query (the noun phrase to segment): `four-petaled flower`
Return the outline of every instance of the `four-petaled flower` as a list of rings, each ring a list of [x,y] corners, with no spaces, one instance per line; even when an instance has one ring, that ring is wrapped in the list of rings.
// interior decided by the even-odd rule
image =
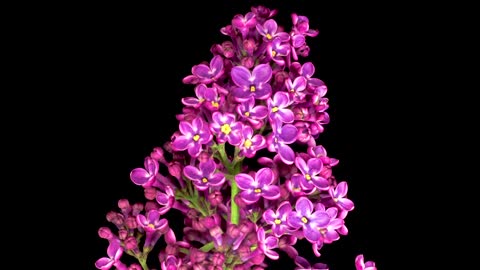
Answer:
[[[235,115],[231,113],[214,112],[212,115],[212,119],[213,121],[210,126],[212,131],[216,134],[217,142],[221,144],[227,141],[231,144],[237,146],[241,143],[242,138],[241,131],[243,126],[241,122],[237,122],[235,119]]]
[[[290,37],[288,33],[284,32],[277,32],[278,30],[278,25],[276,21],[272,19],[268,19],[270,20],[265,21],[263,25],[262,24],[258,24],[257,23],[256,28],[259,33],[259,34],[263,36],[265,41],[270,42],[276,37],[277,37],[282,41],[288,41]]]
[[[247,38],[246,37],[250,29],[254,28],[256,26],[257,22],[255,15],[253,12],[249,12],[244,16],[241,14],[236,14],[232,20],[232,26],[237,29],[239,30],[242,35],[243,38]]]
[[[214,187],[221,186],[225,182],[225,178],[224,174],[219,172],[217,173],[215,172],[217,167],[215,162],[213,159],[209,159],[204,162],[199,162],[198,168],[194,166],[190,165],[186,166],[183,171],[186,177],[192,180],[197,189],[201,190],[205,190],[212,186]]]
[[[326,226],[330,221],[330,216],[324,211],[314,211],[314,205],[307,197],[301,197],[297,199],[295,206],[295,211],[290,212],[288,215],[287,221],[289,225],[296,229],[303,228],[303,233],[306,239],[312,243],[314,243],[320,240],[321,234],[318,228],[322,228]]]
[[[292,81],[289,77],[285,81],[285,86],[287,91],[295,102],[300,102],[305,100],[306,94],[304,90],[306,89],[307,81],[305,77],[301,76],[297,77]]]
[[[242,190],[239,194],[244,201],[248,204],[251,204],[256,202],[262,197],[268,200],[274,200],[280,198],[280,188],[276,185],[272,185],[276,180],[273,171],[269,168],[261,168],[256,172],[254,177],[248,174],[244,173],[237,174],[235,178],[238,188]]]
[[[183,81],[185,83],[199,83],[208,84],[213,82],[219,79],[224,73],[224,66],[223,59],[220,55],[216,55],[211,59],[209,67],[205,64],[200,64],[193,66],[191,71],[193,75],[190,75],[184,78]]]
[[[260,150],[266,147],[266,140],[262,135],[258,134],[254,135],[253,129],[249,126],[245,125],[242,131],[242,141],[240,144],[240,156],[244,156],[249,158],[253,158],[258,150]]]
[[[161,215],[161,213],[154,209],[150,209],[152,210],[148,211],[147,216],[140,214],[137,215],[137,222],[147,233],[150,232],[161,231],[168,227],[168,222],[166,218],[160,219]]]
[[[268,112],[267,107],[263,105],[259,105],[255,106],[255,97],[250,97],[249,99],[237,105],[236,111],[240,117],[240,119],[248,121],[252,127],[252,128],[256,129],[260,129],[264,124],[263,119],[267,118]]]
[[[197,157],[201,152],[203,144],[207,144],[212,140],[213,136],[208,128],[208,124],[204,123],[203,119],[196,117],[191,123],[187,121],[181,121],[179,125],[179,130],[183,135],[176,137],[172,143],[172,148],[177,151],[182,151],[188,149],[188,153],[193,157]]]
[[[232,80],[236,86],[233,89],[233,94],[236,99],[241,102],[248,100],[252,95],[255,99],[264,100],[270,97],[272,90],[272,86],[268,83],[272,76],[272,70],[269,64],[260,64],[255,66],[252,72],[244,66],[234,66],[231,71],[231,76]]]
[[[144,159],[144,167],[146,168],[136,168],[132,170],[130,174],[130,178],[134,184],[143,186],[143,187],[147,188],[151,186],[155,182],[155,178],[157,174],[159,169],[159,165],[157,161],[149,156]]]
[[[271,250],[278,247],[279,239],[276,237],[271,235],[267,236],[266,235],[264,230],[261,226],[257,231],[258,246],[261,251],[268,257],[273,260],[275,260],[279,259],[279,255],[276,251]]]
[[[195,108],[200,108],[203,104],[208,110],[213,111],[219,110],[221,103],[223,103],[224,97],[223,95],[219,97],[216,88],[209,88],[204,84],[200,84],[195,87],[195,92],[197,97],[186,97],[181,100],[184,105]]]
[[[267,137],[267,144],[269,152],[277,152],[281,159],[285,164],[293,164],[295,159],[295,154],[292,148],[288,144],[295,142],[297,138],[298,130],[294,125],[286,124],[279,128],[274,128],[275,132],[270,133]]]
[[[292,207],[289,201],[283,201],[278,207],[276,211],[269,209],[265,210],[264,215],[263,213],[263,218],[267,223],[272,225],[272,230],[275,236],[279,237],[290,230],[292,228],[287,224],[287,220],[288,214],[292,211]]]
[[[285,58],[290,52],[290,46],[288,43],[284,43],[281,38],[277,37],[267,46],[267,50],[268,54],[273,61],[280,66],[286,65],[285,64],[284,56]]]
[[[123,253],[123,249],[120,244],[120,240],[113,240],[112,242],[111,240],[107,249],[107,253],[108,257],[103,257],[99,259],[95,262],[95,265],[97,269],[107,270],[114,266],[118,269],[125,270],[127,269],[126,265],[123,264],[120,260],[121,257]]]
[[[292,111],[288,108],[293,102],[289,96],[286,92],[278,92],[273,95],[273,98],[268,99],[267,102],[268,107],[269,119],[273,122],[278,126],[284,123],[292,123],[294,120],[294,115]]]
[[[300,170],[301,174],[297,173],[292,176],[292,181],[300,183],[302,187],[306,190],[310,190],[315,187],[321,190],[326,190],[330,188],[328,180],[319,175],[323,168],[323,164],[320,158],[310,158],[307,162],[301,157],[295,157],[295,164],[299,170]]]
[[[329,193],[336,205],[343,209],[347,211],[351,211],[354,207],[354,203],[349,199],[345,198],[346,195],[348,191],[348,186],[347,182],[343,181],[339,183],[338,183],[336,187],[331,187],[330,186]]]

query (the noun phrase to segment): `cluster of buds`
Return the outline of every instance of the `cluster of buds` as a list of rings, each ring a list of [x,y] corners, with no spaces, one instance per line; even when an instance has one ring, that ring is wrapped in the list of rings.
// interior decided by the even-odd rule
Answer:
[[[317,36],[318,30],[310,29],[308,17],[291,14],[292,26],[288,32],[273,19],[277,12],[262,6],[255,6],[248,13],[234,16],[230,25],[221,28],[221,33],[228,37],[227,41],[211,46],[212,59],[194,66],[182,82],[193,86],[195,95],[181,99],[183,110],[177,117],[179,128],[162,147],[155,147],[149,156],[145,157],[143,167],[133,169],[129,176],[134,184],[143,187],[147,202],[131,204],[126,198],[117,202],[120,210],[107,213],[107,220],[115,226],[116,234],[108,227],[99,228],[99,236],[109,241],[107,256],[99,259],[95,264],[98,269],[172,269],[236,269],[266,269],[270,260],[278,260],[281,254],[290,257],[300,269],[329,269],[325,263],[310,264],[295,248],[296,241],[309,241],[315,255],[319,257],[322,246],[333,243],[348,233],[345,221],[347,214],[354,209],[354,204],[347,196],[348,184],[344,181],[336,181],[331,169],[338,164],[338,160],[328,156],[325,148],[316,142],[329,121],[327,88],[323,81],[315,77],[315,68],[312,62],[301,63],[299,57],[308,57],[310,50],[306,38]],[[183,229],[180,234],[171,228],[172,222],[165,217],[169,211],[178,211],[183,214]],[[376,270],[374,261],[364,262],[363,255],[358,255],[355,262],[357,270]],[[162,246],[156,254],[160,265],[150,268],[149,255],[156,246]],[[125,253],[133,257],[138,261],[127,266],[121,259]]]

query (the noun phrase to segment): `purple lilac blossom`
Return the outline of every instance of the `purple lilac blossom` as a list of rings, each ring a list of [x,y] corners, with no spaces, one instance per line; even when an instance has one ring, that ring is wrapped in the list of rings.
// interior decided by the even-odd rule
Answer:
[[[235,120],[235,114],[229,113],[213,112],[212,117],[213,122],[211,123],[210,127],[212,131],[216,136],[218,144],[224,143],[227,141],[231,144],[237,146],[242,142],[242,136],[241,132],[242,128],[242,123]]]
[[[329,189],[329,193],[336,205],[343,209],[347,211],[351,211],[354,207],[354,203],[349,199],[345,198],[346,195],[348,191],[348,186],[347,182],[343,181],[339,183],[338,183],[336,187],[330,187]]]
[[[273,184],[276,180],[273,171],[269,168],[261,168],[256,172],[254,177],[248,174],[244,173],[237,174],[235,177],[235,181],[237,182],[238,188],[243,191],[239,194],[244,201],[248,204],[252,204],[258,201],[262,197],[268,200],[274,200],[279,198],[280,194],[280,188]]]
[[[324,211],[314,211],[314,205],[307,197],[301,197],[297,199],[295,206],[295,211],[290,212],[288,216],[287,221],[289,225],[296,229],[300,229],[301,228],[306,239],[312,243],[317,242],[321,236],[320,231],[316,228],[320,227],[324,227],[328,224],[330,220],[330,216]]]
[[[120,260],[121,257],[123,253],[123,249],[121,246],[120,241],[116,240],[112,241],[111,240],[107,249],[107,253],[108,257],[103,257],[99,259],[95,262],[95,265],[97,269],[107,270],[114,266],[118,269],[121,270],[126,270],[127,266],[123,264]]]
[[[364,256],[365,255],[361,254],[356,256],[355,262],[356,270],[377,270],[375,263],[376,262],[370,261],[364,262]]]
[[[297,137],[298,129],[294,125],[286,124],[281,127],[274,128],[275,132],[270,133],[267,137],[267,143],[269,152],[277,152],[281,159],[285,164],[293,164],[295,159],[295,154],[292,148],[288,145],[296,141]]]
[[[269,117],[270,120],[278,125],[285,123],[292,123],[294,120],[294,115],[292,111],[288,108],[293,102],[293,100],[290,100],[289,95],[285,92],[277,92],[272,96],[274,97],[267,100],[267,105]]]
[[[217,187],[221,186],[225,182],[225,178],[224,174],[220,172],[216,172],[217,166],[213,159],[209,159],[205,162],[199,162],[198,168],[194,166],[189,165],[185,167],[183,171],[186,177],[192,180],[194,184],[198,190],[205,190],[211,187]]]
[[[267,118],[268,112],[267,107],[263,105],[259,105],[255,106],[255,97],[250,97],[249,99],[237,105],[236,110],[240,119],[247,121],[255,130],[260,129],[264,124],[263,119]]]
[[[292,212],[292,207],[289,201],[283,201],[278,207],[276,211],[274,211],[271,209],[267,209],[263,214],[263,218],[268,224],[272,225],[272,230],[275,236],[279,237],[288,232],[292,229],[287,222],[287,218],[290,212]]]
[[[143,186],[144,187],[148,187],[152,186],[153,182],[155,182],[155,178],[157,174],[159,169],[159,165],[157,161],[149,156],[144,159],[144,168],[136,168],[132,170],[130,174],[130,178],[134,184]]]
[[[200,154],[202,149],[202,145],[208,143],[212,140],[213,136],[208,128],[208,124],[199,118],[194,118],[192,123],[185,121],[181,121],[179,125],[179,129],[182,135],[176,137],[172,144],[173,150],[178,151],[188,150],[188,153],[193,157],[198,157]]]
[[[253,158],[256,154],[256,152],[264,148],[266,148],[266,140],[262,135],[258,134],[254,134],[253,129],[249,126],[245,125],[243,128],[242,133],[242,141],[240,144],[240,156],[244,156],[248,158]]]
[[[328,190],[330,187],[328,180],[324,178],[319,175],[323,168],[323,162],[318,158],[311,158],[306,162],[302,157],[295,157],[295,164],[299,170],[300,170],[301,174],[296,174],[292,176],[292,181],[299,182],[302,187],[306,190],[310,190],[315,187],[321,190]]]
[[[236,66],[232,68],[231,73],[231,78],[234,83],[237,87],[233,87],[233,94],[237,101],[243,102],[247,100],[252,96],[256,99],[264,100],[270,97],[272,90],[271,85],[267,82],[269,82],[272,76],[272,70],[269,64],[259,64],[253,68],[252,72],[244,66]]]

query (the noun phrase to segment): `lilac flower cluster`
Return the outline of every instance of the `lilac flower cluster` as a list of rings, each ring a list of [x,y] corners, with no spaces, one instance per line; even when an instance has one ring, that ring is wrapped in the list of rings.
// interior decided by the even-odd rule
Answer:
[[[119,211],[110,211],[106,219],[115,226],[116,234],[108,227],[99,228],[99,236],[109,241],[107,256],[99,259],[94,265],[99,269],[182,269],[254,269],[259,270],[268,267],[267,259],[278,260],[282,252],[290,257],[300,269],[329,269],[324,263],[310,264],[295,248],[296,241],[309,241],[315,255],[319,256],[323,245],[332,243],[349,232],[344,222],[348,212],[354,210],[354,204],[347,196],[348,186],[345,181],[337,182],[331,170],[339,161],[328,156],[325,148],[315,142],[329,121],[327,91],[323,81],[315,77],[315,66],[310,62],[301,63],[298,57],[308,57],[310,49],[306,42],[308,37],[315,37],[319,32],[310,28],[308,17],[292,14],[292,28],[287,33],[273,18],[277,11],[258,5],[244,15],[234,15],[230,25],[221,28],[221,33],[230,38],[225,42],[211,46],[212,60],[194,66],[183,82],[194,86],[195,95],[181,99],[184,108],[177,118],[180,127],[162,147],[157,147],[145,158],[143,167],[134,169],[129,176],[133,183],[144,188],[146,203],[131,204],[126,198],[118,201]],[[180,211],[184,215],[182,235],[176,235],[165,215],[170,211]],[[358,270],[376,270],[374,261],[364,262],[363,255],[359,255],[354,262]],[[161,245],[156,268],[150,268],[148,256],[156,245]],[[138,263],[127,265],[120,259],[124,253],[137,259]],[[168,174],[159,173],[162,166]]]

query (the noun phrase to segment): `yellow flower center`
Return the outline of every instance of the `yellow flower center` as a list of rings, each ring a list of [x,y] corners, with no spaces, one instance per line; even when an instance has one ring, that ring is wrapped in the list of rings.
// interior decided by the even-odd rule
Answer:
[[[244,144],[245,148],[250,148],[252,144],[251,140],[250,139],[246,139],[248,140],[245,140]]]
[[[255,193],[260,193],[261,191],[261,189],[257,188],[255,189],[254,190]]]
[[[227,135],[231,132],[231,128],[229,124],[223,124],[221,127],[221,132],[225,133]]]
[[[204,177],[204,179],[203,177],[201,181],[203,182],[201,183],[207,183],[208,181],[208,179]]]
[[[311,176],[308,174],[305,175],[306,180],[310,181],[311,180]]]
[[[154,229],[155,227],[155,225],[151,223],[149,223],[148,226],[149,228]]]
[[[245,112],[244,115],[248,117],[249,115],[250,117],[250,112]]]
[[[306,224],[307,222],[308,224],[308,219],[306,217],[302,217],[301,220],[302,222]]]
[[[212,106],[217,107],[219,107],[219,103],[215,101],[211,101]]]
[[[323,235],[325,235],[327,231],[327,230],[323,228],[319,228],[319,232]]]
[[[279,110],[278,107],[273,107],[271,111],[274,113],[278,111]]]
[[[277,219],[274,220],[274,223],[278,225],[281,224],[281,220],[277,218]]]
[[[275,57],[277,53],[275,50],[272,50],[271,55],[272,53],[272,57]]]
[[[256,88],[253,84],[251,87],[250,85],[250,90],[251,92],[255,92],[256,90]]]
[[[270,40],[271,38],[272,40],[272,37],[268,32],[266,35],[266,38]]]
[[[204,98],[200,98],[199,101],[201,103],[205,101],[205,99]]]
[[[200,138],[201,137],[197,134],[193,136],[193,140],[195,141],[198,141]]]

